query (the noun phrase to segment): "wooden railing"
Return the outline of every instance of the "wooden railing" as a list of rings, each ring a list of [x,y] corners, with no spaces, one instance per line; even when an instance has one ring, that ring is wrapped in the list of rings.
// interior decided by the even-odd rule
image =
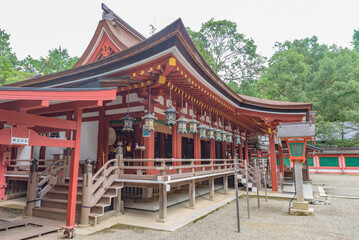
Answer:
[[[31,163],[31,159],[12,159],[11,158],[10,163],[8,166],[7,174],[20,175],[27,175],[29,174],[29,170]],[[38,161],[38,162],[43,164],[44,165],[39,165],[39,168],[46,168],[49,166],[44,164],[47,162],[51,162],[55,161],[51,159],[50,160],[46,159],[41,159],[36,161]],[[19,164],[21,163],[26,163],[24,164]]]
[[[67,167],[65,164],[66,164],[65,160],[54,160],[52,164],[46,168],[43,172],[38,175],[39,179],[42,177],[44,178],[38,183],[37,190],[41,190],[41,197],[45,195],[52,187],[56,185],[56,183],[61,182],[63,183],[65,179],[64,175]]]
[[[112,159],[108,161],[91,177],[92,182],[90,183],[91,185],[90,196],[91,199],[89,207],[91,207],[95,205],[105,193],[110,186],[112,185],[115,180],[119,178],[119,159]]]
[[[220,174],[223,173],[229,173],[234,171],[234,163],[233,159],[123,159],[120,163],[119,170],[120,168],[120,179],[125,179],[129,180],[131,179],[157,181],[172,181],[186,178]]]

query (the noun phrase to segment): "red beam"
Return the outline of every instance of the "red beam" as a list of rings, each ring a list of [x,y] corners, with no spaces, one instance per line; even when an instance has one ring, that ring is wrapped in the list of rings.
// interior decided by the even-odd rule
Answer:
[[[67,90],[51,89],[44,91],[39,91],[30,88],[26,90],[16,90],[0,89],[0,99],[27,100],[55,100],[72,101],[76,101],[81,100],[79,101],[108,100],[114,100],[116,95],[116,89],[91,90],[87,91],[73,91]]]
[[[103,102],[102,100],[98,100],[94,101],[83,101],[69,102],[56,104],[49,107],[45,109],[38,109],[30,111],[29,112],[29,113],[36,114],[49,114],[59,112],[64,112],[72,110],[77,109],[89,108],[102,106]]]
[[[41,116],[39,116],[22,112],[17,112],[5,110],[0,110],[0,122],[2,121],[6,122],[11,125],[15,125],[19,124],[33,126],[39,126],[53,128],[69,130],[75,130],[76,128],[76,122],[67,120],[52,118]]]
[[[32,109],[48,107],[49,105],[49,100],[18,100],[20,101],[15,101],[7,102],[0,104],[0,109],[16,111],[24,110],[28,110]]]

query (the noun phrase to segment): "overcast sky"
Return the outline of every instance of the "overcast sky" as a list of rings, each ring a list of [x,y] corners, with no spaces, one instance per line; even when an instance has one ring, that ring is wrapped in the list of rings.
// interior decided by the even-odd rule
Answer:
[[[178,18],[182,18],[184,25],[198,31],[202,23],[213,17],[217,20],[226,19],[237,23],[239,32],[243,33],[247,36],[254,39],[260,53],[268,57],[272,56],[274,43],[309,37],[316,35],[321,43],[338,45],[351,48],[353,29],[359,29],[359,0],[340,0],[336,1],[324,0],[232,0],[213,0],[200,1],[194,0],[164,1],[148,0],[144,1],[138,0],[105,0],[101,1],[89,0],[63,0],[59,1],[41,0],[24,0],[20,1],[14,0],[2,0],[0,4],[0,28],[11,34],[11,46],[20,59],[30,55],[35,58],[46,56],[48,50],[60,46],[69,50],[70,55],[80,57],[90,40],[102,15],[101,2],[105,4],[139,32],[148,38],[150,29],[148,25],[153,24],[159,30]]]

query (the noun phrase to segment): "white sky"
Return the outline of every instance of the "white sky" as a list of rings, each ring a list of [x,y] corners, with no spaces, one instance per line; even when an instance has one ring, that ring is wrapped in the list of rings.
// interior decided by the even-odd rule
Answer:
[[[103,2],[118,15],[133,27],[145,36],[149,36],[149,25],[154,24],[159,30],[180,17],[185,25],[198,31],[202,23],[213,17],[217,20],[226,19],[237,23],[240,32],[254,39],[260,53],[268,57],[272,56],[274,43],[309,37],[316,35],[321,43],[338,45],[351,48],[353,29],[359,29],[359,0],[341,0],[335,1],[321,0],[214,0],[199,1],[195,0],[162,1],[150,0],[105,0],[101,1],[93,0],[63,0],[59,1],[43,0],[3,0],[0,4],[0,28],[11,34],[11,46],[20,59],[30,55],[35,58],[46,56],[48,50],[60,46],[69,50],[70,55],[80,57],[90,40],[102,15],[100,4]]]

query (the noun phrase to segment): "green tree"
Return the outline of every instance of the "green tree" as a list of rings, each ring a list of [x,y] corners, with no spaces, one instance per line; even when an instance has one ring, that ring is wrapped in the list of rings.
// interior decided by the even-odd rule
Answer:
[[[269,61],[268,69],[266,70],[258,83],[260,91],[257,97],[285,101],[302,102],[307,100],[305,88],[306,79],[309,73],[310,68],[304,60],[304,55],[298,52],[294,46],[288,50],[276,52]]]
[[[359,52],[359,29],[355,30],[354,29],[353,37],[352,35],[353,42],[352,42],[354,50],[357,50],[355,51]]]
[[[5,32],[5,30],[0,29],[0,86],[3,85],[19,81],[26,79],[26,78],[30,75],[25,72],[20,72],[14,69],[18,63],[16,55],[12,51],[12,49],[10,45],[10,35]]]
[[[62,71],[72,68],[75,63],[77,62],[78,58],[76,57],[71,57],[69,54],[67,49],[63,49],[60,45],[59,47],[51,50],[49,50],[48,61],[42,72],[45,75]],[[27,68],[29,64],[33,65],[34,69],[36,69],[36,71],[40,71],[42,66],[46,60],[46,57],[40,57],[40,59],[33,59],[29,54],[26,58],[21,61],[21,64]]]
[[[258,79],[263,68],[264,58],[257,53],[257,47],[252,39],[245,38],[245,35],[238,32],[236,23],[226,20],[215,21],[213,18],[202,24],[201,28],[198,33],[188,28],[188,32],[197,48],[208,64],[226,83],[238,84],[247,79]]]
[[[313,103],[313,110],[317,111],[317,130],[323,140],[325,146],[353,146],[357,145],[359,141],[357,137],[353,139],[344,139],[344,132],[351,131],[347,126],[359,123],[359,52],[335,46],[329,46],[318,43],[318,38],[314,37],[280,43],[275,44],[276,53],[268,60],[268,67],[264,70],[260,80],[251,85],[241,85],[242,88],[253,88],[256,92],[245,91],[253,96],[276,100],[299,102],[309,102]]]

